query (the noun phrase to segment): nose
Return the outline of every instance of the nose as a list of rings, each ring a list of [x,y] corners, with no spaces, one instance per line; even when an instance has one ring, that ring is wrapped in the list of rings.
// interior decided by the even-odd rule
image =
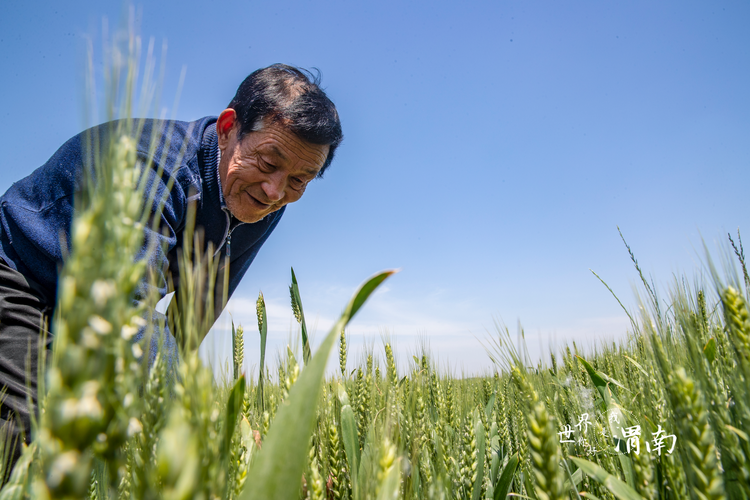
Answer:
[[[276,172],[273,174],[268,176],[262,184],[263,190],[269,202],[274,203],[280,201],[284,198],[286,183],[286,179],[283,172]]]

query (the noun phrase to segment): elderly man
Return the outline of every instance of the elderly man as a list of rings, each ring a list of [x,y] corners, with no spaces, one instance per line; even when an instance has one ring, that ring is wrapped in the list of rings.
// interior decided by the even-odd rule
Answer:
[[[330,164],[343,137],[337,110],[315,81],[297,68],[278,64],[253,72],[240,86],[232,102],[216,117],[206,117],[191,123],[146,120],[138,141],[138,157],[154,171],[161,166],[165,174],[154,178],[166,201],[161,216],[160,231],[147,231],[145,247],[157,240],[156,250],[148,255],[162,297],[167,293],[168,276],[179,283],[178,256],[187,222],[188,203],[196,203],[196,226],[203,229],[205,249],[213,248],[222,263],[229,260],[228,276],[223,276],[230,297],[258,252],[283,215],[285,206],[300,199],[310,181],[321,176]],[[0,383],[7,394],[0,408],[0,424],[18,418],[23,426],[11,425],[15,437],[29,430],[28,395],[36,402],[37,356],[41,326],[46,325],[56,302],[57,275],[67,250],[60,242],[69,241],[75,196],[81,181],[81,173],[92,157],[95,141],[106,143],[112,127],[105,124],[70,139],[43,166],[13,185],[0,199]],[[166,332],[163,341],[174,350],[174,338]],[[150,209],[154,202],[144,199]],[[225,305],[219,301],[217,312]]]

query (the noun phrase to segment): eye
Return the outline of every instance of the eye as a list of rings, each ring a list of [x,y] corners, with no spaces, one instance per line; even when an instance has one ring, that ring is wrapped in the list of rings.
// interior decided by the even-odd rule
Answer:
[[[290,180],[290,184],[293,189],[298,190],[302,189],[306,185],[306,181],[298,177],[292,177]]]
[[[259,158],[258,165],[259,163],[259,169],[265,173],[271,173],[276,170],[276,167],[261,157],[257,157]]]

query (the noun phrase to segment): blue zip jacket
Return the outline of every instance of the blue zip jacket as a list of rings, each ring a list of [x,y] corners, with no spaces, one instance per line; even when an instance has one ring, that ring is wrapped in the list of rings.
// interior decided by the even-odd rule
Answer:
[[[206,117],[193,122],[145,120],[137,144],[137,158],[149,167],[150,180],[158,184],[157,200],[166,195],[166,202],[161,215],[161,233],[147,230],[144,246],[139,257],[146,255],[146,248],[155,240],[164,245],[156,245],[157,250],[149,255],[149,266],[156,273],[158,290],[161,297],[168,293],[166,276],[167,271],[171,273],[175,289],[179,289],[178,251],[182,248],[189,202],[196,202],[196,226],[204,230],[204,252],[210,242],[221,264],[226,255],[230,255],[229,278],[229,296],[231,296],[260,249],[281,218],[285,207],[255,223],[241,223],[232,217],[220,192],[218,169],[219,152],[215,117]],[[96,138],[100,145],[106,143],[114,126],[110,123],[97,126],[70,139],[42,166],[25,178],[13,184],[0,199],[0,255],[9,266],[42,286],[49,304],[55,304],[59,272],[63,259],[68,250],[61,247],[61,242],[69,241],[75,196],[79,189],[85,165],[91,165],[91,138]],[[174,349],[174,339],[167,331],[164,340],[170,351]],[[174,185],[167,195],[167,181],[174,177]],[[153,136],[156,144],[153,154],[148,155]],[[164,174],[157,178],[155,172],[160,163]],[[217,297],[217,317],[221,309],[221,297]]]

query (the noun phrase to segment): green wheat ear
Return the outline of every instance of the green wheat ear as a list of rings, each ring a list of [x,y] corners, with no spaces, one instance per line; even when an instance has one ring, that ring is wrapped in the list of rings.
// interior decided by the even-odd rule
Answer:
[[[342,377],[346,378],[347,349],[345,330],[346,329],[342,329],[340,334],[339,357],[339,361],[340,369]]]
[[[258,327],[260,336],[260,352],[258,388],[257,397],[257,403],[261,413],[265,412],[265,396],[264,392],[265,382],[265,356],[267,336],[267,319],[266,308],[262,292],[260,292],[256,303],[256,311],[258,323]]]
[[[233,321],[231,327],[232,329],[233,360],[233,379],[237,381],[242,373],[242,368],[244,364],[244,330],[241,324],[235,328]]]
[[[670,374],[670,381],[668,389],[671,404],[675,413],[675,422],[680,430],[679,437],[683,450],[681,454],[684,466],[687,472],[686,476],[691,487],[691,491],[696,499],[721,500],[725,498],[722,476],[717,466],[717,456],[714,441],[714,433],[710,425],[708,412],[700,389],[687,374],[684,368],[680,367]]]
[[[536,391],[527,378],[517,367],[512,367],[512,373],[513,379],[521,392],[527,399],[526,403],[527,411],[527,433],[531,462],[531,466],[535,481],[534,489],[537,497],[541,500],[560,500],[568,498],[564,486],[563,470],[560,466],[562,459],[558,441],[558,437],[553,418],[549,413],[543,401],[541,401]]]
[[[738,242],[736,243],[728,232],[728,237],[735,254],[738,259],[740,263],[741,268],[743,272],[744,281],[747,288],[750,289],[750,276],[748,272],[745,259],[744,250],[741,238],[740,231],[738,227],[737,234]]]
[[[730,286],[725,289],[722,295],[722,302],[724,306],[725,319],[731,342],[736,352],[744,363],[750,362],[750,316],[745,301],[737,290]]]
[[[300,325],[303,348],[303,359],[305,364],[308,363],[311,355],[311,351],[308,339],[308,334],[297,281],[293,268],[291,270],[292,279],[292,283],[289,288],[291,300],[291,305],[295,318]]]

